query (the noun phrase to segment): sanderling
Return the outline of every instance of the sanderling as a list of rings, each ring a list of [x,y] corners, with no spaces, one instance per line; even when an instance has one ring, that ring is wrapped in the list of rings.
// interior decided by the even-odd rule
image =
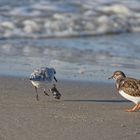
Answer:
[[[115,71],[113,75],[113,77],[112,75],[109,79],[113,78],[114,79],[116,80],[116,87],[118,91],[122,96],[128,100],[129,100],[135,103],[135,106],[131,109],[126,110],[126,111],[131,112],[138,111],[140,108],[140,80],[128,77],[126,77],[124,73],[121,71]]]
[[[56,83],[57,81],[57,80],[55,76],[56,72],[54,68],[42,67],[38,69],[36,69],[32,72],[30,76],[30,80],[33,85],[35,87],[36,95],[37,102],[39,99],[38,92],[37,90],[39,87],[45,85],[43,84],[51,83],[53,80],[54,79]],[[48,96],[50,95],[46,92],[45,88],[44,87],[44,94]]]

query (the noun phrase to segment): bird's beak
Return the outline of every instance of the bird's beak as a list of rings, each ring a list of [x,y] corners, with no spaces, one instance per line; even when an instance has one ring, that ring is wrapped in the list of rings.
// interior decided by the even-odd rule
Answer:
[[[113,79],[113,76],[112,76],[108,78],[108,80]]]

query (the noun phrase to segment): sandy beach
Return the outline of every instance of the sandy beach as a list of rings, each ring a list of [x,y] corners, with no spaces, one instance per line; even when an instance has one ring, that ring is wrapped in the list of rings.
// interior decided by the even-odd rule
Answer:
[[[0,0],[0,140],[140,140],[140,111],[131,113],[124,110],[134,107],[133,103],[126,100],[116,91],[115,85],[115,81],[106,79],[119,69],[124,72],[126,76],[140,79],[140,0]],[[34,87],[29,80],[30,74],[42,67],[54,68],[56,71],[55,77],[58,79],[57,88],[63,96],[60,100],[55,100],[50,92],[50,96],[46,96],[41,89],[38,90],[39,96],[39,101],[36,100],[36,95]],[[46,77],[53,73],[47,72]],[[49,87],[46,86],[48,93]]]
[[[140,112],[133,113],[129,113],[124,111],[124,110],[133,106],[133,104],[123,99],[116,91],[113,84],[105,83],[98,83],[94,82],[92,83],[84,82],[62,81],[60,80],[57,86],[62,95],[61,101],[56,101],[50,93],[49,97],[44,95],[41,90],[39,90],[40,94],[39,95],[40,100],[36,102],[34,89],[30,82],[27,78],[0,77],[0,139],[3,140],[87,140],[119,140],[117,139],[126,140],[139,139],[140,135],[140,125],[139,120]]]

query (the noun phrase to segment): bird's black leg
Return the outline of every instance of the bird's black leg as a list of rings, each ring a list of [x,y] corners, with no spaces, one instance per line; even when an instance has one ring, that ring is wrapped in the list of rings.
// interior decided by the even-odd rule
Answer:
[[[39,101],[38,90],[37,92],[37,87],[35,85],[36,96],[36,100]]]
[[[48,96],[49,96],[49,95],[44,88],[44,94]]]
[[[54,75],[54,79],[57,83],[57,80],[55,76]]]

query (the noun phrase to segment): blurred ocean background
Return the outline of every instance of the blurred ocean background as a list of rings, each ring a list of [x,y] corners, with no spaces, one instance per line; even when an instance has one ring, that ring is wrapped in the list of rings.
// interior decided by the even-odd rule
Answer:
[[[106,81],[109,76],[116,70],[122,70],[127,74],[140,78],[140,0],[0,0],[0,75],[20,76],[29,77],[30,73],[36,68],[44,66],[54,67],[57,72],[56,77],[63,79],[79,80],[102,81]]]

